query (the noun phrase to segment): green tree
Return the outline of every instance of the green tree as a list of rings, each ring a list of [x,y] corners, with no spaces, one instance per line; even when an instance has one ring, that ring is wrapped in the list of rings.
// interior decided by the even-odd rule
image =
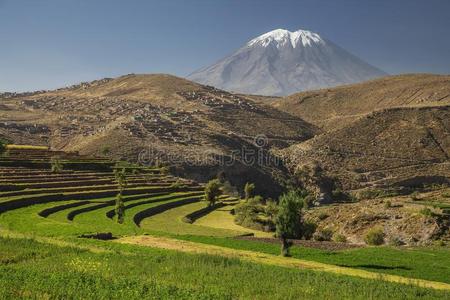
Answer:
[[[123,193],[119,192],[116,197],[115,210],[115,212],[117,216],[117,221],[119,224],[123,224],[125,215],[125,207],[122,194]]]
[[[51,162],[50,160],[51,166],[51,172],[56,173],[58,173],[62,171],[63,169],[63,163],[62,165],[60,158],[58,156],[55,156],[51,157]]]
[[[116,197],[115,210],[115,212],[117,216],[117,221],[120,225],[124,222],[125,212],[125,208],[123,198],[123,192],[127,184],[126,171],[124,167],[121,171],[119,168],[115,168],[114,171],[115,178],[118,185],[119,192]]]
[[[301,237],[301,230],[302,210],[304,201],[302,197],[298,193],[291,191],[286,194],[282,195],[279,199],[279,203],[278,212],[276,218],[276,234],[280,239],[282,244],[281,253],[284,256],[289,256],[289,248],[293,244],[289,242],[289,239]]]
[[[222,194],[222,190],[221,189],[222,185],[218,179],[213,179],[208,182],[205,187],[205,200],[209,202],[209,206],[210,206],[214,205],[217,200],[218,197]]]
[[[245,196],[245,200],[247,200],[252,197],[255,189],[255,184],[247,182],[245,185],[244,190]]]

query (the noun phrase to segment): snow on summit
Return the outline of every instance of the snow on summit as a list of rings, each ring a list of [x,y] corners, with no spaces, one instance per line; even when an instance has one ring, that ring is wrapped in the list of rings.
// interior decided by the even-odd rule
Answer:
[[[306,30],[298,30],[293,32],[283,29],[276,29],[260,36],[255,38],[246,44],[249,46],[260,45],[266,47],[272,43],[276,43],[276,47],[278,48],[285,45],[288,43],[290,43],[294,49],[296,47],[300,41],[304,47],[311,46],[312,43],[322,43],[324,42],[320,36],[316,33],[311,32]]]
[[[224,58],[216,63],[196,71],[189,75],[188,79],[197,82],[217,87],[225,90],[251,94],[283,96],[301,91],[352,83],[363,81],[386,75],[387,74],[367,63],[327,39],[322,38],[319,34],[304,30],[298,30],[293,32],[283,29],[277,29],[261,35],[249,41],[229,56]]]

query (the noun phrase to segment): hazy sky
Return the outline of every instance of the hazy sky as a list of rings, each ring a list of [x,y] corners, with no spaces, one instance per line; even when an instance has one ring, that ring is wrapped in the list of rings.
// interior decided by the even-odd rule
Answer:
[[[20,91],[55,88],[83,81],[132,73],[168,73],[184,76],[197,69],[215,62],[241,46],[250,39],[263,33],[278,28],[291,30],[304,29],[315,31],[368,62],[391,74],[418,72],[450,74],[450,0],[284,0],[162,0],[158,1],[112,0],[0,0],[0,91]]]

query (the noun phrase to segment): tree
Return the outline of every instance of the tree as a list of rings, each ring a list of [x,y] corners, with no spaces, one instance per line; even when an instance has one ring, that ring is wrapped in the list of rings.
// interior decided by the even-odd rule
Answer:
[[[59,157],[57,156],[53,156],[51,159],[50,164],[51,162],[51,172],[56,173],[58,173],[62,171],[63,170],[63,166]]]
[[[123,224],[125,215],[125,207],[123,199],[122,194],[123,193],[119,192],[116,197],[115,210],[116,216],[117,214],[117,221],[119,224]]]
[[[287,239],[297,238],[301,236],[301,216],[303,205],[303,199],[297,192],[291,191],[286,194],[282,195],[279,199],[279,203],[278,212],[276,218],[276,234],[280,239],[282,243],[281,254],[284,256],[289,256],[289,247],[293,244]]]
[[[245,200],[247,200],[252,197],[255,189],[255,184],[247,182],[245,185],[244,190],[245,196]]]
[[[218,197],[222,194],[222,190],[221,189],[222,185],[218,179],[213,179],[208,182],[205,187],[205,200],[209,202],[209,206],[213,206],[217,200]]]
[[[125,212],[125,208],[122,194],[127,184],[126,173],[126,169],[119,170],[119,168],[115,168],[114,171],[115,178],[118,185],[119,192],[116,197],[115,210],[116,216],[117,214],[117,221],[120,225],[124,222]]]

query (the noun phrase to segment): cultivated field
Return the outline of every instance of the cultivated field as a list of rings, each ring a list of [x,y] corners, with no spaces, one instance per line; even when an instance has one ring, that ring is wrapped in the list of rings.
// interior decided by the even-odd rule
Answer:
[[[0,160],[0,298],[14,299],[19,297],[45,299],[51,298],[204,299],[234,299],[239,298],[258,299],[343,299],[403,299],[407,298],[442,299],[450,297],[450,250],[440,247],[432,248],[354,247],[330,243],[320,249],[316,245],[305,243],[292,246],[292,258],[279,257],[279,245],[272,240],[272,234],[248,229],[234,224],[231,210],[240,200],[223,194],[216,209],[205,210],[204,187],[196,182],[171,176],[165,169],[140,167],[128,164],[119,165],[107,159],[80,156],[76,153],[54,152],[45,149],[16,147]],[[125,219],[123,225],[117,222],[114,208],[118,188],[114,172],[114,168],[127,169],[127,183],[123,192]],[[51,159],[59,156],[63,169],[51,172]],[[254,238],[244,237],[253,234]]]

